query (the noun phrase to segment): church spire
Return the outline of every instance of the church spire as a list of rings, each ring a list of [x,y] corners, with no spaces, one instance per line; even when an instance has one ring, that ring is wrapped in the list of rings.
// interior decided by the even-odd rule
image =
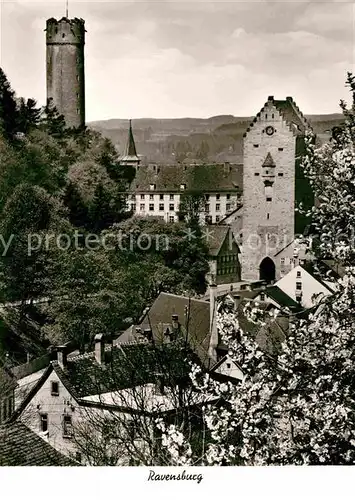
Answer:
[[[128,138],[124,154],[122,158],[120,159],[120,163],[123,165],[130,165],[135,166],[139,165],[140,161],[140,158],[138,157],[132,129],[132,120],[129,120],[129,125]]]
[[[125,156],[137,156],[136,148],[133,134],[132,125],[132,120],[129,120],[129,129],[127,145],[125,154],[127,155]]]

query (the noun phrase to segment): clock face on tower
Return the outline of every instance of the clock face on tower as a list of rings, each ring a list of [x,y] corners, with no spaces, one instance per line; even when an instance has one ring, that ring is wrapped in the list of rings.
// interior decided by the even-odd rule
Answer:
[[[267,135],[271,136],[272,135],[274,134],[275,129],[271,126],[267,126],[265,130]]]

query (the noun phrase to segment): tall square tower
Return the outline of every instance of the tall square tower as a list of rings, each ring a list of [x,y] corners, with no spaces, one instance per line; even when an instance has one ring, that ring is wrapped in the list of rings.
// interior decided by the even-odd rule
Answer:
[[[305,223],[294,211],[301,200],[308,206],[312,205],[313,201],[309,186],[303,174],[300,164],[305,145],[305,134],[309,124],[291,97],[287,97],[286,100],[276,100],[271,95],[244,135],[243,190],[242,272],[242,280],[262,280],[273,281],[280,276],[273,256],[294,240],[295,233],[303,231]]]

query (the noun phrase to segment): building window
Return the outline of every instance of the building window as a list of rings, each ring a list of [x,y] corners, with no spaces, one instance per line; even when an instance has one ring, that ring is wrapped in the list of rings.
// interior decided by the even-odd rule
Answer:
[[[220,203],[216,204],[216,211],[220,211],[220,204],[218,204]]]
[[[52,381],[51,384],[51,395],[54,396],[59,396],[59,383],[55,381]]]
[[[77,115],[81,114],[80,113],[80,111],[78,107],[77,109]]]
[[[186,188],[186,184],[181,184],[180,186],[180,190],[185,190]]]
[[[205,212],[208,213],[209,213],[210,209],[210,205],[209,204],[205,204]]]
[[[134,201],[135,201],[136,198],[135,195],[131,195],[131,200]]]
[[[269,212],[268,214],[267,212],[267,220],[269,220],[270,216]]]
[[[141,200],[144,200],[145,199],[145,195],[143,194],[140,195]]]
[[[279,178],[280,177],[283,177],[283,173],[278,173]]]
[[[164,195],[162,194],[160,194],[159,197],[160,200],[163,200],[164,199]]]
[[[220,221],[220,216],[218,215],[216,215],[216,219],[215,217],[216,223]]]
[[[257,172],[253,175],[258,176],[261,174],[258,172]]]
[[[131,204],[131,211],[134,212],[136,211],[136,204]]]
[[[205,200],[208,201],[209,201],[210,197],[210,195],[208,194],[205,195]]]
[[[155,184],[150,184],[150,190],[155,190],[156,186]]]
[[[145,204],[140,204],[140,211],[145,211]]]
[[[159,211],[164,211],[164,205],[165,204],[161,203],[159,205]]]
[[[285,258],[281,258],[280,260],[281,266],[284,266],[285,264]]]
[[[154,195],[149,195],[149,200],[153,201],[154,199]]]
[[[301,278],[301,271],[297,271],[297,278]]]
[[[230,211],[231,207],[231,205],[232,204],[228,203],[226,205],[226,211]]]
[[[227,194],[226,197],[227,200],[230,200],[231,195],[229,194]]]
[[[173,216],[169,216],[169,222],[171,223],[175,222],[175,217]]]
[[[63,415],[63,437],[67,438],[71,438],[73,434],[72,423],[72,419],[71,415]]]
[[[266,197],[266,201],[269,202],[273,201],[272,200],[272,198],[270,197]]]
[[[149,211],[154,211],[154,204],[150,203],[149,206]]]
[[[274,119],[274,113],[272,113],[272,119]]]
[[[169,197],[170,201],[174,201],[174,195],[172,194],[171,193]]]
[[[296,290],[302,290],[302,282],[296,282]]]
[[[43,412],[40,416],[40,431],[43,432],[47,432],[48,430],[48,414],[44,413]]]
[[[265,117],[266,120],[268,118],[268,114],[266,112]]]
[[[278,150],[279,151],[283,151],[283,147],[279,147]]]
[[[174,204],[169,204],[169,211],[174,211]]]
[[[220,194],[216,194],[216,200],[219,200],[220,198]]]
[[[254,144],[254,148],[258,148],[259,146],[259,144]]]
[[[231,367],[231,363],[226,363],[227,370],[228,369],[232,368]]]
[[[205,217],[205,220],[206,224],[212,224],[212,216],[209,215]]]

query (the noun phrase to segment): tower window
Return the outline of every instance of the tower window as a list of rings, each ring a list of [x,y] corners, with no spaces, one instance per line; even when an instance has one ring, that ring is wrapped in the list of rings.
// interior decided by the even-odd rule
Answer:
[[[266,115],[265,113],[265,119],[269,118],[268,117],[267,113]]]
[[[254,144],[254,146],[253,144],[254,148],[258,148],[259,146],[259,144]]]
[[[272,114],[272,119],[274,119],[274,114]]]
[[[63,32],[62,37],[63,38],[65,38],[65,34]]]
[[[270,216],[269,212],[268,214],[267,212],[267,218],[269,221]]]
[[[283,151],[283,147],[279,147],[278,150],[279,151]]]
[[[258,176],[261,174],[257,172],[253,175]]]
[[[266,201],[269,202],[273,201],[272,200],[272,198],[270,197],[266,197]]]
[[[283,173],[279,172],[281,173],[278,173],[279,178],[280,177],[283,177]]]

